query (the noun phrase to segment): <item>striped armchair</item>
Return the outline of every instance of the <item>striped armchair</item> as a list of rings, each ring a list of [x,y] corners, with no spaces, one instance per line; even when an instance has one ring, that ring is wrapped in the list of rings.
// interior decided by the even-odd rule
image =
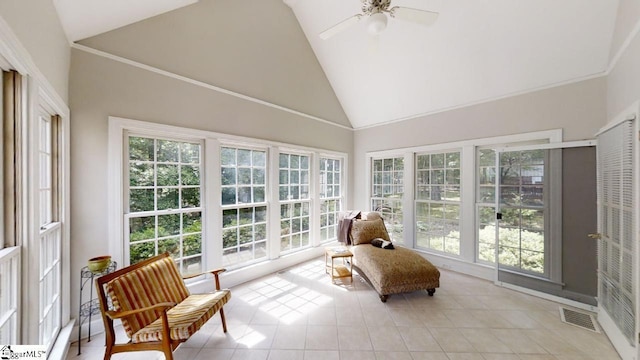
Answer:
[[[96,282],[102,315],[105,326],[107,344],[104,359],[108,360],[113,353],[129,351],[157,350],[164,352],[167,360],[173,359],[172,351],[181,343],[185,341],[218,311],[220,312],[223,330],[227,332],[223,305],[229,301],[231,294],[228,289],[220,289],[219,274],[226,270],[222,269],[210,271],[214,276],[216,291],[206,294],[190,294],[174,261],[165,253],[101,277]],[[125,344],[116,344],[113,323],[114,319],[120,319],[130,341]],[[113,310],[107,309],[107,296],[111,299]],[[198,274],[191,277],[202,275]]]

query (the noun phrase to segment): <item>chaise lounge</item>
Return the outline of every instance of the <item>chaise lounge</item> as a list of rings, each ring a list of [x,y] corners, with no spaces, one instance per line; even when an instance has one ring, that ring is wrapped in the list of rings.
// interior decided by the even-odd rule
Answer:
[[[360,218],[351,219],[351,227],[349,233],[349,239],[352,246],[350,251],[354,254],[353,261],[354,267],[359,274],[369,282],[378,293],[382,302],[386,302],[388,297],[393,294],[422,290],[426,290],[430,296],[434,295],[435,291],[439,286],[440,271],[422,256],[414,251],[403,247],[394,245],[392,250],[372,245],[372,241],[378,245],[374,238],[389,241],[389,236],[382,218],[377,212],[361,213]]]

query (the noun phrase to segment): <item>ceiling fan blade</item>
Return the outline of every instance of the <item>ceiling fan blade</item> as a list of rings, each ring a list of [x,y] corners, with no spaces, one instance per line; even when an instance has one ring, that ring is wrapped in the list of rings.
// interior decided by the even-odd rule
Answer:
[[[324,40],[325,40],[333,36],[346,29],[352,25],[360,21],[362,14],[358,14],[344,20],[319,34],[319,37]]]
[[[432,25],[437,19],[439,14],[436,12],[403,7],[396,7],[389,9],[389,12],[391,17],[409,21],[419,24],[427,26]]]

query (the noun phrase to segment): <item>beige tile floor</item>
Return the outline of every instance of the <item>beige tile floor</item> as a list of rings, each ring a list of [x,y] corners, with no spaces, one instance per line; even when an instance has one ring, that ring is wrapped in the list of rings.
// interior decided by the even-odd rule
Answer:
[[[490,282],[448,271],[441,271],[441,286],[431,298],[423,291],[392,296],[383,304],[373,289],[355,274],[353,284],[333,284],[325,273],[323,259],[317,259],[239,286],[232,288],[232,300],[224,307],[229,331],[225,335],[221,328],[219,314],[210,320],[202,329],[175,351],[174,359],[205,360],[231,359],[272,360],[352,359],[359,360],[544,360],[620,359],[606,336],[562,323],[556,303],[495,286]],[[104,355],[104,338],[97,334],[90,343],[82,342],[82,355],[77,356],[77,344],[72,344],[67,360],[102,359]],[[113,355],[112,359],[145,360],[165,359],[160,352],[138,352]],[[119,326],[119,340],[127,338]]]

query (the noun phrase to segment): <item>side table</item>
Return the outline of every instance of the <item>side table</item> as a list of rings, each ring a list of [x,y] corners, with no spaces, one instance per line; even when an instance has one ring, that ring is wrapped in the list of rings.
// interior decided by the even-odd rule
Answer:
[[[337,248],[325,248],[325,272],[331,275],[332,282],[335,282],[336,279],[349,277],[353,283],[353,278],[352,274],[353,268],[352,261],[353,255],[348,249],[343,247]],[[336,265],[334,264],[334,260],[338,258],[342,258],[342,264]],[[349,268],[345,264],[345,260],[349,259],[348,260]]]
[[[91,319],[93,315],[97,315],[100,311],[100,307],[98,299],[93,297],[94,279],[112,272],[117,268],[117,263],[113,260],[108,267],[103,271],[99,273],[95,273],[89,270],[87,266],[83,267],[80,272],[80,295],[78,319],[78,351],[77,355],[81,355],[81,344],[82,324],[88,320],[88,338],[87,342],[91,342]],[[82,294],[86,291],[85,286],[89,286],[89,296],[87,301]]]

